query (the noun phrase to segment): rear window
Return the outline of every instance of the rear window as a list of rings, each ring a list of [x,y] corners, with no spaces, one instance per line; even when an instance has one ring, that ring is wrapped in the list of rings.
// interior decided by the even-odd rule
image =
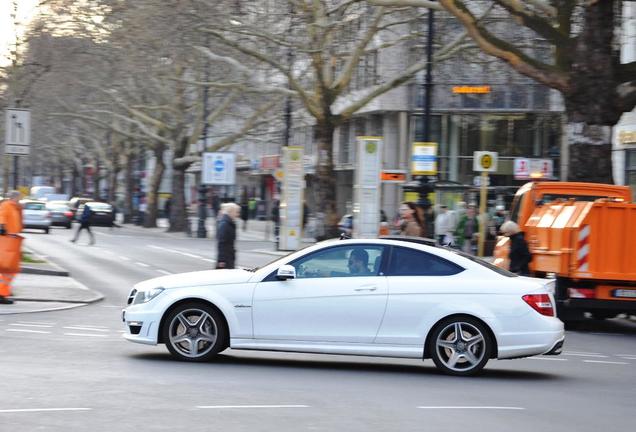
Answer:
[[[486,261],[482,259],[469,254],[467,254],[462,251],[454,249],[447,248],[445,249],[470,260],[491,270],[503,276],[510,277],[518,277],[518,275],[502,268],[498,267],[493,264]]]
[[[92,211],[111,211],[112,208],[111,205],[102,203],[89,203],[88,205]]]
[[[45,210],[45,204],[43,203],[25,203],[22,207],[26,210]]]

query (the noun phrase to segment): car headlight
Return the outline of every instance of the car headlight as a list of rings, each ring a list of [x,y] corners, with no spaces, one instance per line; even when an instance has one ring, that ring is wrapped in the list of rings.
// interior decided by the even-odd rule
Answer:
[[[150,289],[138,291],[135,296],[132,304],[138,304],[147,303],[156,297],[166,289],[159,287]]]

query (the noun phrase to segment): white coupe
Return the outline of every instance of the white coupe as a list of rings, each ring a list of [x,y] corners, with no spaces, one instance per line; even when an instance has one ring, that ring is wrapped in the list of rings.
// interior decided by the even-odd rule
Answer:
[[[239,349],[426,359],[431,358],[439,369],[451,375],[472,375],[482,370],[489,359],[509,359],[545,354],[560,354],[564,340],[564,325],[556,316],[553,295],[554,281],[521,277],[454,250],[427,245],[425,241],[386,239],[325,241],[290,254],[258,269],[211,270],[159,277],[136,284],[128,297],[128,305],[123,313],[127,339],[133,342],[156,345],[162,342],[177,359],[189,361],[206,361],[227,348]]]

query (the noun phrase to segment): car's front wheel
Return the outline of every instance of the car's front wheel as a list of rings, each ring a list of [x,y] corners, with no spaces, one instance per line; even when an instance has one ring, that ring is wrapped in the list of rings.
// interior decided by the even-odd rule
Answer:
[[[228,331],[224,319],[218,311],[205,303],[197,302],[188,302],[178,306],[168,313],[164,322],[163,331],[163,339],[170,353],[182,361],[205,361],[210,359],[227,347]]]
[[[452,317],[443,321],[434,329],[429,342],[428,351],[436,366],[445,373],[452,375],[464,376],[476,374],[482,370],[488,361],[493,347],[493,342],[484,324],[472,317]]]

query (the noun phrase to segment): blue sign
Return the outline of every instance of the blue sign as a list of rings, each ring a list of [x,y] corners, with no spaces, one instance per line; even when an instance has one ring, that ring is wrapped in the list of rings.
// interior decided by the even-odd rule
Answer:
[[[221,172],[225,169],[225,165],[223,160],[221,159],[217,159],[214,163],[214,170],[217,172]]]

